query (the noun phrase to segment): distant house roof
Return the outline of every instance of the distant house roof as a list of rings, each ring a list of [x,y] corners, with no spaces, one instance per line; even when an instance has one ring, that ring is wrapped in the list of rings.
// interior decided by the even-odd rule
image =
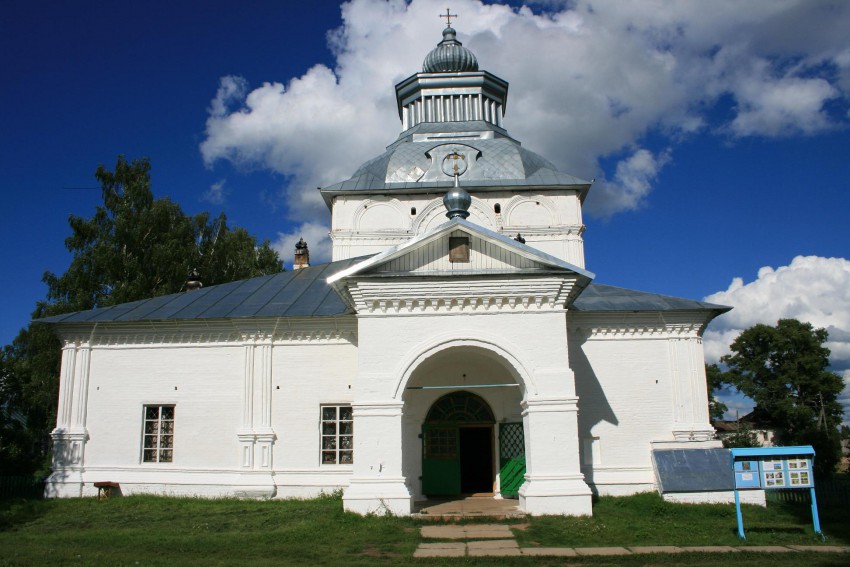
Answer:
[[[328,277],[363,261],[366,257],[358,257],[286,272],[202,288],[196,291],[178,293],[107,307],[72,313],[36,320],[43,323],[66,324],[179,320],[199,320],[232,318],[325,317],[345,315],[353,312],[327,282]],[[703,302],[637,291],[601,284],[591,283],[574,302],[571,309],[578,312],[649,311],[713,311],[718,314],[728,311],[729,307]]]
[[[739,423],[735,421],[716,420],[718,421],[712,421],[711,424],[718,433],[733,433],[739,430]]]

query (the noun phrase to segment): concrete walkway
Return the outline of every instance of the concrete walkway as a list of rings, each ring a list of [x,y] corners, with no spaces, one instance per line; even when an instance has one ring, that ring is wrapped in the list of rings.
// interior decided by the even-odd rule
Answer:
[[[525,518],[525,513],[519,510],[518,501],[514,499],[497,499],[489,495],[438,500],[429,500],[415,503],[415,508],[413,516],[419,519],[450,521],[473,517],[484,517],[498,519]]]
[[[509,556],[560,556],[564,557],[587,556],[614,556],[653,553],[665,553],[708,552],[733,553],[743,551],[774,553],[795,553],[801,551],[812,551],[842,553],[850,553],[850,547],[838,546],[802,546],[798,545],[778,546],[663,546],[568,548],[519,547],[511,529],[526,529],[528,524],[472,524],[468,525],[445,525],[423,526],[420,533],[424,539],[441,540],[449,541],[422,542],[414,553],[414,557]]]

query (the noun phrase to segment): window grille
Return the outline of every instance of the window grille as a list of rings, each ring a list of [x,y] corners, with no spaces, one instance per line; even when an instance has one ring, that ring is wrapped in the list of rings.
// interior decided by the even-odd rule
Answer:
[[[458,391],[446,395],[437,400],[432,406],[425,419],[426,423],[456,422],[475,423],[494,423],[495,419],[487,403],[477,395],[463,391]]]
[[[145,405],[144,410],[143,449],[143,462],[152,462],[157,463],[173,461],[174,423],[175,407],[171,405]]]
[[[333,464],[341,464],[348,465],[353,464],[353,413],[350,405],[323,405],[321,409],[321,461],[322,465]]]

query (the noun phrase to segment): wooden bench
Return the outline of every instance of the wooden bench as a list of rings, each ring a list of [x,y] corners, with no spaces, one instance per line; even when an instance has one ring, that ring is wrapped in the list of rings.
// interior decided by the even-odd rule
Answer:
[[[113,489],[120,489],[119,483],[108,481],[103,482],[95,482],[94,485],[98,490],[98,500],[103,500],[109,498]]]

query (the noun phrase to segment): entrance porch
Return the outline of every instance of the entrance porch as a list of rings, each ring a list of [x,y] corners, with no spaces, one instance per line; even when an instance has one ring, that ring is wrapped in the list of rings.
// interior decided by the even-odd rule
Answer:
[[[404,472],[415,501],[430,499],[457,499],[475,494],[486,494],[516,499],[519,486],[524,482],[525,460],[522,407],[522,387],[499,361],[488,357],[478,349],[453,348],[434,355],[420,365],[409,380],[403,395],[404,403],[403,435]]]
[[[404,515],[436,507],[434,514],[486,513],[478,509],[482,505],[497,515],[512,513],[584,515],[591,513],[590,492],[580,471],[578,453],[577,408],[572,374],[566,365],[545,370],[539,366],[530,374],[527,365],[491,340],[461,339],[456,342],[444,341],[411,357],[407,371],[400,372],[393,397],[353,403],[355,439],[354,475],[343,497],[346,509],[361,513],[388,512]],[[371,390],[371,396],[383,386],[362,373],[359,387]],[[435,504],[421,504],[430,500],[441,500]]]

